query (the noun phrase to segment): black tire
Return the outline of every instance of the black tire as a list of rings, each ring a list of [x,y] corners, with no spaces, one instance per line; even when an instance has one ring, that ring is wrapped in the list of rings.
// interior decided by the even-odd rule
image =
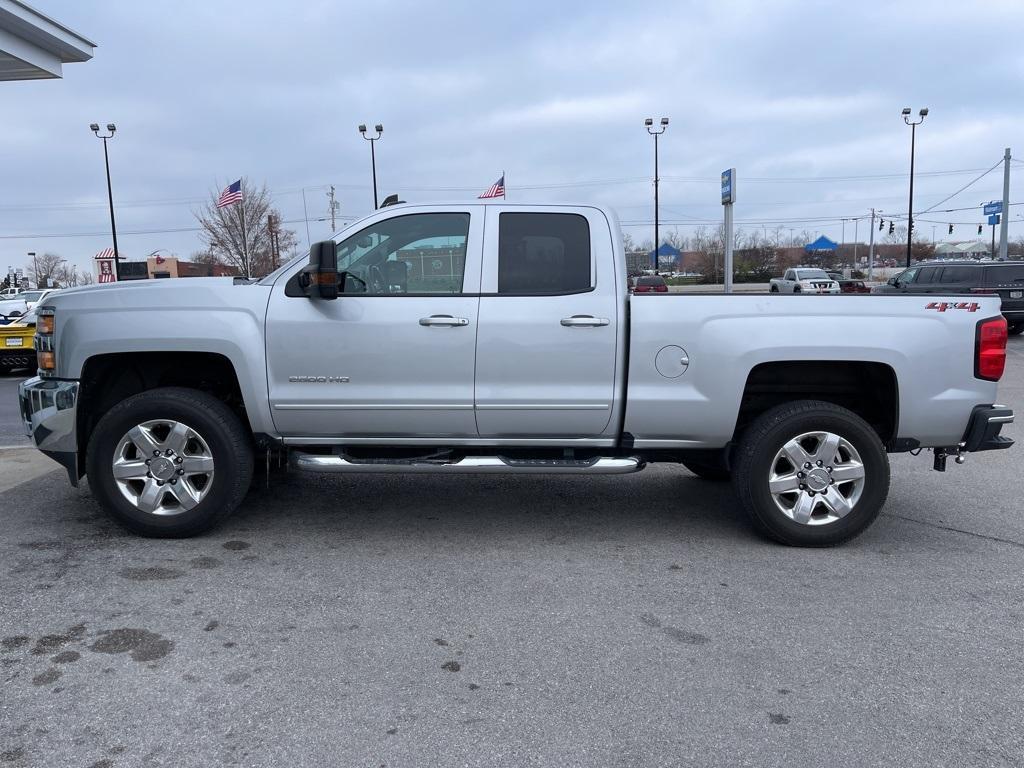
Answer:
[[[1014,336],[1019,335],[1024,332],[1024,321],[1016,322],[1008,323],[1008,336]]]
[[[803,400],[777,406],[758,417],[747,429],[740,440],[733,467],[733,478],[736,491],[755,528],[771,539],[786,545],[815,547],[832,546],[848,541],[863,532],[879,515],[887,496],[890,479],[888,456],[878,435],[863,419],[845,408],[823,401]],[[830,432],[849,442],[859,454],[864,470],[863,487],[859,498],[847,515],[823,525],[809,525],[796,522],[778,507],[769,489],[768,478],[778,453],[786,442],[802,434],[816,431]]]
[[[793,287],[793,293],[795,294],[803,292],[801,286],[797,285]]]
[[[682,464],[691,472],[704,480],[716,482],[723,482],[731,479],[732,473],[721,464],[702,463],[691,461],[683,461]]]
[[[236,414],[224,403],[211,395],[194,389],[167,387],[147,391],[130,397],[114,406],[99,421],[89,439],[86,457],[86,467],[91,490],[102,506],[120,523],[133,532],[148,537],[171,538],[195,536],[207,530],[228,516],[241,502],[249,487],[253,473],[253,452],[251,436]],[[165,515],[143,512],[121,494],[113,475],[112,462],[118,443],[134,427],[144,422],[163,419],[185,423],[203,437],[213,459],[214,471],[207,494],[190,510]]]
[[[770,293],[779,293],[779,289],[778,286],[773,284],[770,288]]]

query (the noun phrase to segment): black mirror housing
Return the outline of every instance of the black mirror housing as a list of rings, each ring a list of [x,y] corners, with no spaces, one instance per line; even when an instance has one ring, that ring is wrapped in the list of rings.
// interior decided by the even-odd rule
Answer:
[[[338,281],[336,244],[332,241],[323,241],[312,244],[310,251],[310,265],[313,278],[310,294],[311,297],[315,296],[327,300],[335,300],[338,296]]]

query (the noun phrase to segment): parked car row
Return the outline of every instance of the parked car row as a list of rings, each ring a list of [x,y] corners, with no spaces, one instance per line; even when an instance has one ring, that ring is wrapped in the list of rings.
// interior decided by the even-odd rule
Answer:
[[[41,289],[37,290],[22,291],[0,301],[0,325],[8,323],[26,314],[47,297],[59,289]]]

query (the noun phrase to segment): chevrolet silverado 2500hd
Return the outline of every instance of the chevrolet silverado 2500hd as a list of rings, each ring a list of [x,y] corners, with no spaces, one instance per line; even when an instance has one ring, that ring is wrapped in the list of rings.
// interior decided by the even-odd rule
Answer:
[[[239,505],[251,483],[256,457],[284,451],[299,470],[326,473],[629,473],[651,462],[680,462],[704,479],[732,480],[740,503],[760,531],[785,544],[832,545],[864,531],[882,509],[890,483],[888,453],[932,448],[936,468],[944,469],[945,457],[1008,447],[1013,442],[999,431],[1014,415],[995,399],[1005,360],[1006,329],[998,297],[840,296],[783,299],[766,295],[628,294],[621,234],[613,212],[596,206],[516,205],[500,201],[426,205],[404,204],[382,208],[259,281],[221,278],[134,282],[67,290],[46,298],[37,323],[38,376],[20,385],[21,412],[37,447],[66,466],[72,485],[87,474],[93,494],[121,523],[146,536],[185,536],[204,531]]]

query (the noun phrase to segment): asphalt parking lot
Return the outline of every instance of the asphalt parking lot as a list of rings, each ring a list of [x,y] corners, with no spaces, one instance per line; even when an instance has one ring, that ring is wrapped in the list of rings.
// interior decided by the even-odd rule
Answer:
[[[127,535],[103,517],[87,488],[71,489],[59,469],[10,488],[0,496],[0,766],[782,766],[1007,766],[1024,764],[1024,516],[1020,505],[1023,447],[933,473],[929,456],[894,456],[891,501],[875,526],[851,544],[832,550],[795,550],[764,542],[747,529],[728,487],[703,482],[681,469],[658,467],[627,477],[326,477],[285,474],[253,490],[241,511],[210,536],[188,541],[149,541]],[[1024,414],[1024,339],[1013,338],[1000,399]],[[10,421],[10,378],[0,382],[0,426]]]

